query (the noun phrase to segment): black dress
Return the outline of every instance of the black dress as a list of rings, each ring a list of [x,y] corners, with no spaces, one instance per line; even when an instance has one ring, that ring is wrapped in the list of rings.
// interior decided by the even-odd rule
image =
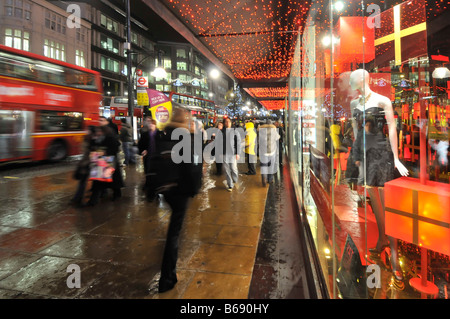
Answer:
[[[394,179],[394,173],[395,167],[394,158],[388,136],[385,132],[387,131],[387,126],[385,116],[384,109],[379,107],[373,107],[365,109],[365,118],[366,126],[369,125],[368,131],[363,129],[360,130],[354,144],[354,160],[364,162],[364,150],[366,157],[366,185],[369,186],[383,187],[386,182]],[[354,115],[357,120],[363,119],[363,110],[355,109]]]

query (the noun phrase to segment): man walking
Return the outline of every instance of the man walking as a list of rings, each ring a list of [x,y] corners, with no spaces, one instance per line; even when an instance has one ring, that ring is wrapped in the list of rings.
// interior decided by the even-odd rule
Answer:
[[[121,121],[122,123],[119,136],[121,141],[125,159],[123,164],[126,165],[131,164],[129,163],[135,164],[135,160],[134,159],[131,155],[132,133],[132,131],[131,126],[127,123],[125,118],[122,118]]]
[[[234,185],[238,183],[238,173],[237,162],[239,159],[241,138],[239,134],[232,126],[231,119],[227,117],[224,121],[224,127],[222,131],[223,141],[223,166],[225,169],[227,185],[227,189],[230,193],[233,189]]]

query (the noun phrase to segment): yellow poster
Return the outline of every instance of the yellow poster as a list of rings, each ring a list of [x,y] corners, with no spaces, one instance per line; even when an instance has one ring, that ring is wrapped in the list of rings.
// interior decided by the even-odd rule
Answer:
[[[172,113],[172,104],[170,101],[155,106],[150,108],[152,116],[152,118],[156,120],[156,125],[157,129],[162,130],[163,130],[166,125],[170,122]]]
[[[137,105],[142,106],[148,106],[149,104],[149,100],[148,95],[146,91],[138,91],[137,94]]]
[[[168,97],[163,93],[159,91],[152,89],[147,89],[147,92],[149,100],[149,105],[152,116],[152,118],[156,120],[156,125],[158,130],[163,130],[166,125],[170,122],[172,114],[172,104]]]

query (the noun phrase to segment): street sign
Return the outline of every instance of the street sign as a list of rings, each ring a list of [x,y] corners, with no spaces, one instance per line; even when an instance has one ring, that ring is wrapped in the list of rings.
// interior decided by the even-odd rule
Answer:
[[[143,72],[141,69],[137,69],[136,71],[136,75],[138,76],[142,76]]]
[[[137,86],[140,87],[148,87],[148,77],[138,77],[137,80]]]
[[[149,104],[149,100],[148,95],[146,91],[137,91],[137,105],[142,106],[148,106]]]

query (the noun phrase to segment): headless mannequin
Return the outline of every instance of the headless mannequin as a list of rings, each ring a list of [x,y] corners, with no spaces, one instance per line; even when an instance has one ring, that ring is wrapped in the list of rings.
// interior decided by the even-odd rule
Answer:
[[[386,121],[388,125],[389,139],[390,144],[393,155],[395,167],[403,177],[409,174],[407,168],[399,161],[397,143],[397,132],[392,105],[390,99],[372,91],[369,87],[369,73],[361,68],[351,73],[349,82],[353,90],[357,90],[361,94],[361,98],[351,101],[351,110],[358,109],[363,112],[373,108],[383,108]],[[385,234],[385,217],[384,194],[384,187],[379,186],[366,185],[366,190],[369,195],[373,212],[376,218],[379,234],[376,248],[370,249],[371,257],[376,258],[380,255],[385,248],[389,245],[391,250],[391,262],[394,275],[397,280],[403,280],[398,261],[398,240]],[[367,122],[365,128],[367,133],[370,124]],[[355,164],[360,167],[361,162],[357,161]],[[371,165],[367,163],[368,168]]]

